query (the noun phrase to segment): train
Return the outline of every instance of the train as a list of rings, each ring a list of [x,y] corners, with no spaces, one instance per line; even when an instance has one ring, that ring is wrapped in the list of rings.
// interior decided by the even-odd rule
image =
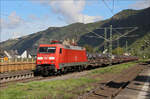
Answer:
[[[65,45],[58,43],[54,43],[56,44],[40,44],[37,52],[36,68],[36,72],[39,74],[45,75],[45,76],[51,73],[58,72],[65,72],[70,69],[76,68],[77,69],[84,68],[88,63],[87,55],[86,53],[86,49],[82,47],[70,45]]]
[[[61,43],[58,41],[52,41],[52,43],[50,44],[40,44],[37,51],[36,67],[35,71],[35,75],[40,75],[47,76],[55,73],[59,74],[64,73],[71,70],[78,70],[80,71],[85,69],[89,67],[89,66],[93,66],[95,67],[104,64],[106,65],[110,64],[110,57],[109,55],[93,54],[89,54],[87,53],[85,48],[75,45],[65,45]],[[111,60],[112,65],[114,63],[118,63],[130,61],[136,60],[139,58],[135,57],[123,57],[115,56],[115,58]]]

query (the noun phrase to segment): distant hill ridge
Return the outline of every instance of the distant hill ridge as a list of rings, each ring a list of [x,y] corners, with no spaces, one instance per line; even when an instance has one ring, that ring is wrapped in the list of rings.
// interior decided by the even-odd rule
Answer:
[[[44,43],[49,43],[50,40],[55,39],[59,40],[63,40],[67,38],[78,38],[78,44],[82,46],[86,44],[88,44],[94,47],[94,48],[99,47],[101,48],[99,49],[103,49],[103,46],[100,47],[100,46],[104,41],[103,39],[95,38],[91,38],[87,36],[90,35],[94,35],[88,31],[93,31],[98,34],[104,35],[104,30],[100,30],[96,28],[107,27],[108,27],[112,24],[113,27],[138,27],[138,30],[137,30],[130,34],[128,35],[138,35],[138,36],[131,39],[132,38],[121,38],[120,41],[120,46],[123,47],[125,46],[125,42],[127,39],[129,46],[130,50],[136,49],[134,45],[136,44],[136,42],[140,41],[145,37],[150,34],[150,7],[145,9],[139,10],[132,10],[130,9],[124,10],[118,13],[112,17],[106,20],[96,22],[92,23],[85,24],[81,23],[76,23],[72,24],[62,27],[50,27],[47,29],[46,30],[31,34],[27,36],[12,40],[8,40],[0,43],[0,44],[3,49],[12,50],[18,50],[19,53],[21,53],[25,50],[27,50],[31,52],[29,53],[35,54],[36,52],[36,50],[39,44]],[[113,48],[116,48],[116,42],[113,42]],[[122,30],[121,33],[125,32],[127,30]],[[113,34],[116,34],[115,30],[114,32],[113,30]],[[139,49],[141,49],[140,46]]]

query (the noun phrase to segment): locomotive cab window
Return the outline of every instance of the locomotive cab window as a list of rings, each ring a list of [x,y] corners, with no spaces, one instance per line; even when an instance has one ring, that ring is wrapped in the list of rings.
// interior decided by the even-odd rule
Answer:
[[[60,54],[62,54],[62,48],[60,48]]]
[[[39,53],[55,53],[56,49],[56,47],[40,47],[39,49]]]

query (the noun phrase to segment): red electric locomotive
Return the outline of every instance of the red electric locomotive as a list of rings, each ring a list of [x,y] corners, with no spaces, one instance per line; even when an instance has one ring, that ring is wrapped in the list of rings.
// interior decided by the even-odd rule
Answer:
[[[51,73],[62,72],[69,70],[67,69],[72,69],[76,68],[79,69],[85,66],[86,66],[87,62],[88,62],[86,54],[86,52],[85,48],[84,48],[77,46],[70,45],[56,44],[40,44],[38,50],[37,55],[36,66],[37,64],[36,69],[36,73],[44,75],[47,75]]]

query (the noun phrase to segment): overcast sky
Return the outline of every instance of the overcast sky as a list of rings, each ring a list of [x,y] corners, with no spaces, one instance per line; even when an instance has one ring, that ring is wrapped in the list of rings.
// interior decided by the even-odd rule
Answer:
[[[67,25],[73,23],[77,22],[88,23],[94,22],[106,19],[111,17],[112,15],[117,13],[124,9],[131,9],[129,8],[136,9],[141,9],[146,8],[150,6],[150,0],[114,0],[114,13],[113,13],[109,10],[112,10],[113,6],[113,0],[0,0],[0,41],[3,41],[14,38],[27,35],[39,31],[46,29],[49,27],[58,27]]]

